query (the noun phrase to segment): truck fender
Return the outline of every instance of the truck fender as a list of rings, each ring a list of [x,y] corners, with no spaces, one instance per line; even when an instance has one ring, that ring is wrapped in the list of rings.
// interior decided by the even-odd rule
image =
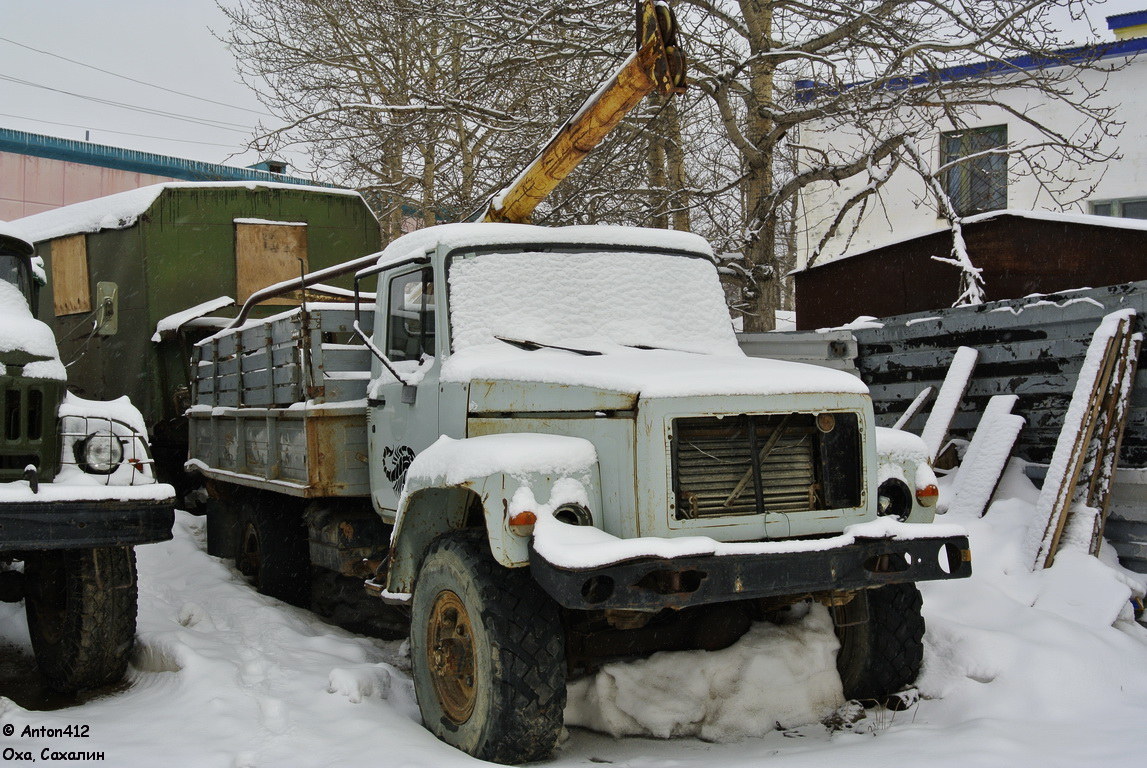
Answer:
[[[530,537],[516,534],[509,525],[510,515],[531,507],[535,514],[549,514],[556,505],[570,500],[567,496],[583,499],[593,508],[600,510],[600,485],[595,452],[591,464],[558,471],[498,471],[462,477],[457,474],[423,473],[417,465],[420,459],[435,448],[436,444],[418,456],[410,468],[396,514],[390,549],[387,590],[394,594],[411,594],[425,552],[434,539],[451,530],[485,527],[492,557],[503,566],[512,568],[528,566]],[[489,436],[450,441],[450,465],[490,467],[490,441]],[[561,438],[546,435],[551,440],[559,439],[586,443],[578,438]],[[477,462],[466,461],[466,453],[482,460]]]

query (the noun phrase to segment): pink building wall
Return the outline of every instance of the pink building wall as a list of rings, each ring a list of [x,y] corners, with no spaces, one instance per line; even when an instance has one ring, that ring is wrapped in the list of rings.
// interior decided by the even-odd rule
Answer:
[[[173,177],[134,172],[0,151],[0,220],[8,221],[63,206],[156,183],[177,180]]]

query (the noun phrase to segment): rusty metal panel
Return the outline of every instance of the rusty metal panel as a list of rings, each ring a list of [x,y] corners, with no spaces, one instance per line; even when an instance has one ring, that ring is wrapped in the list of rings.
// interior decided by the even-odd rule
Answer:
[[[308,412],[270,408],[221,408],[210,412],[191,412],[190,417],[190,458],[208,466],[203,474],[237,484],[270,489],[304,497],[369,496],[369,484],[365,408],[330,409]]]

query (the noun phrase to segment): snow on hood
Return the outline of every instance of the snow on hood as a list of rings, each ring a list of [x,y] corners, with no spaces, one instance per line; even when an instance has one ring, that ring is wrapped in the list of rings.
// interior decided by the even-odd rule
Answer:
[[[5,353],[24,352],[49,359],[30,363],[23,368],[24,375],[31,378],[66,381],[66,371],[60,360],[54,334],[47,325],[33,317],[23,294],[15,286],[0,280],[0,359]]]
[[[359,196],[358,191],[273,182],[246,181],[241,182],[169,182],[151,185],[65,206],[19,219],[13,223],[26,239],[37,242],[73,234],[96,232],[105,229],[122,229],[132,226],[144,212],[148,210],[165,189],[197,189],[240,188],[253,190],[261,188],[287,189],[330,194]]]
[[[428,227],[405,235],[394,241],[380,253],[378,264],[387,264],[423,254],[440,246],[450,249],[465,246],[556,244],[648,247],[671,250],[683,250],[711,257],[713,249],[705,239],[695,234],[671,230],[601,225],[557,227],[496,223],[457,223]]]
[[[650,397],[679,397],[703,395],[763,395],[831,392],[862,395],[868,393],[866,385],[858,378],[844,372],[806,364],[736,355],[708,355],[667,350],[646,350],[606,344],[596,344],[603,354],[588,356],[563,350],[545,349],[526,351],[504,343],[467,348],[451,356],[443,365],[441,375],[443,381],[501,380],[586,386]]]

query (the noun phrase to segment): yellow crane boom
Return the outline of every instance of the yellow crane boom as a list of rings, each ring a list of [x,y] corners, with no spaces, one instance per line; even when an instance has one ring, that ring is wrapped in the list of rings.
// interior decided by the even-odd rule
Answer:
[[[664,0],[639,0],[637,7],[637,49],[611,79],[586,101],[574,116],[568,120],[533,161],[508,185],[492,198],[480,220],[487,222],[528,222],[535,208],[620,122],[645,96],[655,91],[668,95],[683,93],[686,86],[686,67],[684,55],[677,43],[677,23],[671,8]]]

